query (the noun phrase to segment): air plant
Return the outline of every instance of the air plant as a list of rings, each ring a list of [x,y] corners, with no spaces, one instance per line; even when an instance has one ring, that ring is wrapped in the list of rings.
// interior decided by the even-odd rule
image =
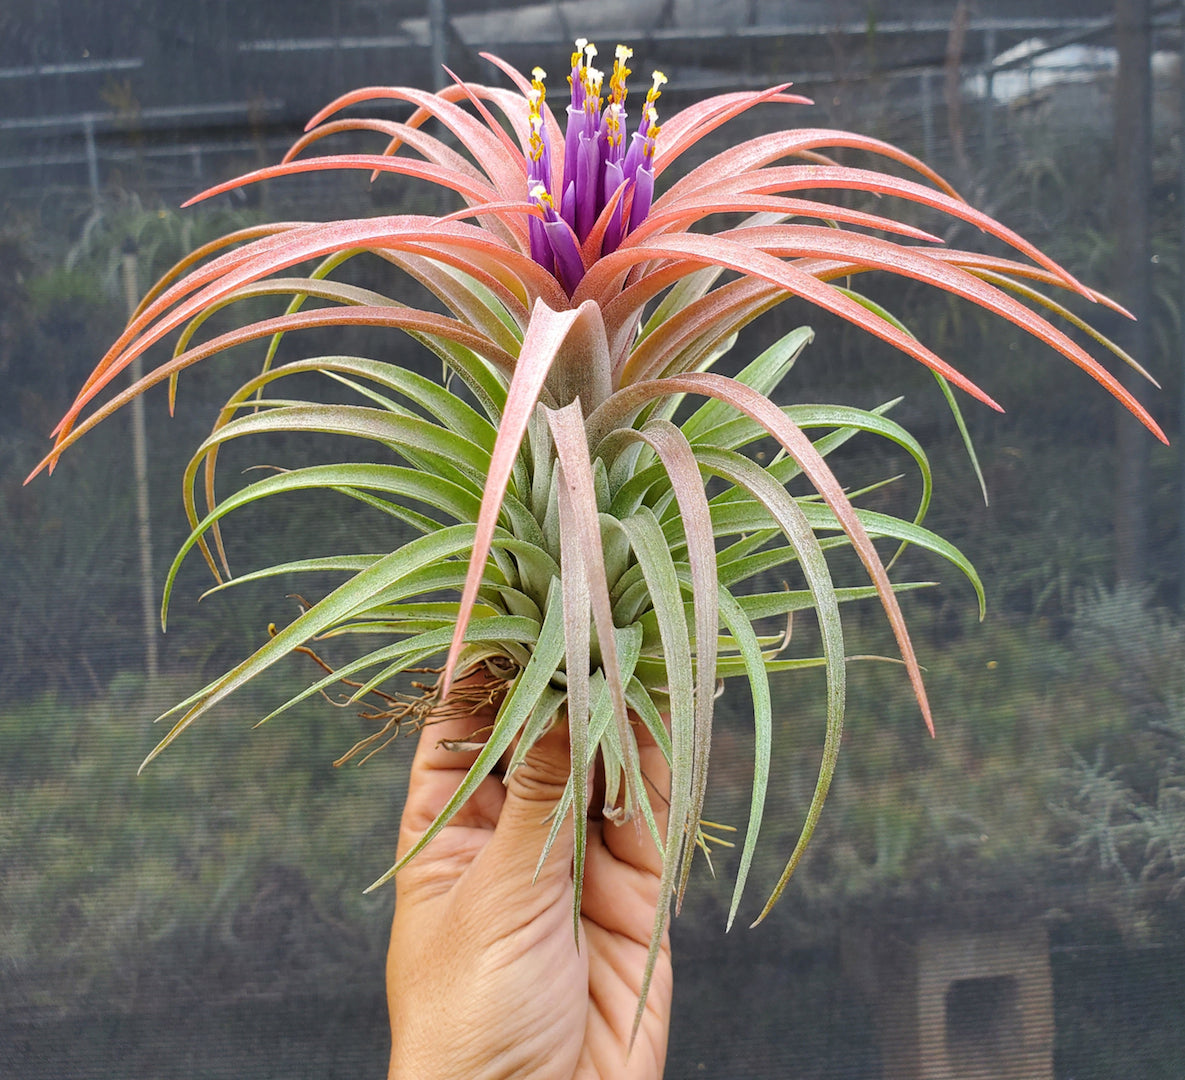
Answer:
[[[168,571],[162,620],[181,560],[197,546],[221,588],[280,575],[338,575],[345,578],[243,661],[164,714],[178,717],[145,765],[201,716],[283,657],[331,637],[368,642],[358,657],[306,686],[272,714],[346,681],[357,703],[378,692],[392,706],[368,750],[404,720],[425,722],[463,675],[478,672],[498,714],[462,786],[418,844],[377,886],[430,841],[499,762],[510,771],[553,723],[570,729],[571,775],[551,832],[574,820],[574,918],[579,919],[590,776],[600,776],[607,816],[640,819],[664,855],[650,956],[652,966],[673,898],[681,900],[701,830],[717,683],[744,676],[752,693],[755,751],[752,797],[728,921],[735,917],[754,853],[770,771],[771,673],[818,665],[826,671],[826,730],[821,766],[799,839],[760,918],[779,897],[815,827],[835,766],[844,714],[846,661],[840,605],[873,596],[882,604],[926,725],[934,730],[922,678],[896,594],[875,540],[926,549],[959,567],[984,602],[978,575],[961,552],[922,525],[932,490],[926,454],[887,410],[770,401],[812,332],[786,334],[730,378],[710,370],[747,324],[792,296],[839,316],[932,369],[962,427],[951,386],[998,410],[990,396],[930,350],[882,307],[849,287],[853,276],[876,269],[920,280],[986,308],[1041,339],[1097,380],[1163,440],[1155,421],[1103,366],[1023,299],[1067,320],[1126,361],[1134,362],[1042,290],[1064,289],[1121,311],[1004,226],[968,205],[922,161],[873,137],[816,128],[781,129],[728,147],[670,182],[672,166],[707,135],[754,107],[810,104],[782,86],[710,97],[658,124],[657,104],[665,78],[657,71],[632,128],[625,108],[631,51],[619,45],[606,89],[594,46],[579,39],[571,58],[571,95],[563,127],[547,103],[542,69],[528,78],[493,56],[513,90],[458,81],[437,93],[377,86],[347,94],[321,110],[281,163],[217,186],[198,199],[269,178],[331,168],[402,174],[460,196],[456,213],[272,224],[241,230],[197,250],[157,283],[65,414],[43,467],[136,395],[167,379],[172,407],[179,372],[234,345],[268,340],[263,368],[229,399],[183,474],[184,505],[192,530]],[[350,496],[416,536],[385,551],[313,558],[229,574],[219,524],[231,511],[274,495],[314,489]],[[912,520],[858,508],[829,467],[826,456],[859,432],[881,437],[912,455],[923,493]],[[300,431],[360,439],[360,459],[275,471],[219,498],[214,483],[220,449],[242,437]],[[402,331],[441,359],[457,392],[389,359],[326,354],[275,364],[279,339],[303,328],[365,326]],[[930,232],[880,214],[819,201],[817,194],[852,190],[913,202],[974,225],[1014,250],[1012,259],[946,248]],[[441,310],[420,309],[343,279],[339,271],[363,257],[431,292]],[[650,792],[639,765],[636,731],[645,728],[671,762],[669,828],[659,836]],[[812,609],[820,628],[821,656],[791,659],[779,651],[784,639],[754,624]],[[289,298],[283,312],[201,340],[201,327],[215,312],[258,297]],[[172,357],[84,417],[84,412],[133,360],[177,330]],[[387,140],[379,153],[304,156],[320,139],[359,130]],[[415,701],[382,688],[444,654],[438,681]],[[404,121],[337,117],[344,109],[378,98],[412,107]],[[845,545],[855,550],[868,580],[837,585],[826,552]],[[312,373],[326,378],[325,400],[271,396],[279,383]],[[915,177],[836,163],[826,152],[839,148],[894,163]],[[765,593],[754,582],[796,564],[800,587]],[[782,450],[766,465],[745,450],[772,436]],[[786,486],[796,478],[813,492],[793,497]]]

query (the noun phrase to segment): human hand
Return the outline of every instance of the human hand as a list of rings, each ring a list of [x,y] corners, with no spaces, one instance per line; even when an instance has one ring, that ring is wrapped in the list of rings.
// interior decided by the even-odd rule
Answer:
[[[636,1041],[629,1047],[658,897],[661,859],[646,828],[637,822],[589,821],[579,950],[573,936],[571,863],[574,843],[571,819],[563,826],[535,883],[531,879],[570,771],[567,726],[558,725],[535,746],[505,784],[499,776],[487,777],[447,826],[396,877],[397,898],[386,970],[392,1037],[390,1077],[405,1080],[528,1078],[535,1080],[649,1080],[663,1076],[673,990],[669,939],[664,937]],[[413,763],[397,846],[400,858],[418,840],[459,785],[475,755],[443,748],[442,741],[467,741],[494,718],[489,706],[425,726]],[[670,775],[661,751],[644,735],[639,738],[642,770],[665,798]],[[666,831],[665,803],[653,799],[660,832]]]

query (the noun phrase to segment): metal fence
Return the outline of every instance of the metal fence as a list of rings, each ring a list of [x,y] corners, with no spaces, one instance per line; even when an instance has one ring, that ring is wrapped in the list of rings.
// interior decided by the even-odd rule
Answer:
[[[443,61],[466,77],[490,77],[492,70],[478,55],[491,50],[528,69],[542,59],[558,64],[570,48],[572,5],[546,4],[514,9],[444,11],[444,0],[431,0],[420,18],[406,18],[387,33],[348,33],[360,4],[333,5],[338,34],[270,35],[258,19],[239,33],[230,18],[187,47],[166,47],[157,34],[139,54],[0,65],[0,194],[22,202],[55,195],[96,200],[108,185],[134,186],[171,202],[249,162],[273,161],[313,111],[345,89],[371,84],[438,85]],[[923,13],[898,17],[844,19],[850,5],[833,5],[833,17],[806,5],[734,5],[714,18],[698,0],[679,5],[642,3],[615,25],[613,3],[585,4],[579,17],[637,45],[638,56],[661,63],[671,78],[667,98],[792,81],[818,99],[822,119],[881,112],[931,161],[989,162],[999,133],[1037,107],[1066,124],[1096,129],[1108,122],[1109,82],[1114,73],[1113,18],[1096,5],[1041,5],[1062,13],[969,17],[963,5],[929,5]],[[1167,81],[1175,75],[1181,8],[1174,2],[1156,11],[1157,68]]]

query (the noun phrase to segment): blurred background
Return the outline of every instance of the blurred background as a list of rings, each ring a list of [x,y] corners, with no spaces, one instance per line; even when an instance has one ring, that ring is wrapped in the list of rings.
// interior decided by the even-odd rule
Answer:
[[[48,448],[47,434],[150,283],[198,243],[257,221],[448,209],[406,181],[324,173],[284,179],[180,212],[179,202],[210,184],[278,159],[318,107],[368,83],[440,87],[445,63],[464,79],[499,80],[480,52],[561,72],[576,36],[633,45],[639,86],[654,66],[666,71],[665,114],[704,95],[792,80],[816,105],[752,113],[700,145],[704,154],[777,125],[847,127],[897,143],[937,167],[968,198],[1140,315],[1101,321],[1163,384],[1140,393],[1175,443],[1161,447],[1083,374],[1001,320],[908,282],[877,282],[876,298],[1007,406],[1006,416],[964,405],[991,500],[986,504],[949,410],[922,368],[813,311],[784,304],[741,336],[735,365],[793,326],[810,321],[818,335],[781,390],[785,401],[839,401],[870,407],[905,394],[893,413],[927,448],[937,480],[930,526],[956,543],[983,573],[990,606],[980,625],[968,585],[935,561],[906,554],[900,572],[946,583],[906,599],[939,730],[930,741],[898,667],[853,662],[845,753],[813,849],[772,916],[760,928],[722,933],[735,861],[720,853],[717,882],[700,866],[675,931],[677,994],[669,1077],[1176,1079],[1185,1061],[1185,571],[1182,443],[1183,3],[1142,0],[588,0],[515,5],[482,0],[203,0],[10,0],[0,8],[0,996],[0,1075],[22,1078],[384,1076],[387,1039],[382,964],[394,892],[361,893],[390,864],[411,741],[358,768],[331,764],[369,729],[352,713],[318,701],[253,731],[289,682],[312,674],[293,663],[195,729],[138,778],[158,713],[245,655],[297,610],[281,582],[197,599],[210,582],[196,559],[183,568],[166,636],[147,628],[170,559],[186,533],[179,475],[225,399],[259,365],[260,355],[232,354],[183,378],[175,417],[150,393],[140,421],[127,409],[28,487],[21,482]],[[777,879],[808,803],[822,744],[822,679],[804,673],[777,683],[774,780],[745,922]],[[231,565],[248,570],[255,545],[307,555],[393,543],[347,505],[291,501],[228,523]],[[753,760],[747,700],[735,691],[722,699],[707,816],[743,827]],[[854,487],[908,470],[881,445],[852,446],[841,462]],[[855,653],[892,651],[871,608],[851,621]],[[915,476],[870,494],[864,505],[891,510],[918,496]],[[972,228],[906,209],[960,247],[983,243]],[[401,341],[409,364],[438,368]],[[810,650],[811,627],[801,627],[792,648]],[[287,461],[313,449],[279,446]]]

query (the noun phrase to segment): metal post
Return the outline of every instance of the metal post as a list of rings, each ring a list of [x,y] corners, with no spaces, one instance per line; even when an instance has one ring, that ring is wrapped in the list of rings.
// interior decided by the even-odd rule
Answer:
[[[923,155],[923,160],[929,162],[934,160],[934,134],[932,80],[932,72],[928,69],[924,69],[920,75],[920,91],[922,115]]]
[[[1185,613],[1185,446],[1181,443],[1185,434],[1185,323],[1183,321],[1180,341],[1182,374],[1177,451],[1181,466],[1181,486],[1179,532],[1180,558],[1179,568],[1178,599],[1181,610]],[[1180,108],[1181,125],[1180,138],[1181,161],[1179,167],[1179,202],[1178,209],[1181,216],[1181,251],[1185,254],[1185,0],[1181,0],[1180,25],[1180,61],[1179,72],[1181,99]],[[1185,256],[1183,256],[1179,268],[1181,295],[1181,310],[1185,312]]]
[[[1114,106],[1115,146],[1115,205],[1116,273],[1119,286],[1117,298],[1136,314],[1138,320],[1123,327],[1118,341],[1139,361],[1146,362],[1152,342],[1147,325],[1152,313],[1150,221],[1152,139],[1151,132],[1151,0],[1116,0],[1116,42],[1118,61]],[[1147,580],[1148,536],[1147,506],[1149,449],[1145,431],[1124,409],[1116,420],[1115,570],[1117,583],[1140,584]],[[1143,382],[1126,367],[1118,375],[1126,388],[1138,397],[1143,391]]]
[[[561,0],[552,0],[552,7],[564,42],[568,43],[572,41],[574,36],[571,25],[563,9]]]
[[[93,202],[97,206],[100,199],[98,159],[94,128],[94,117],[88,114],[83,119],[88,177]]]
[[[449,80],[444,68],[447,63],[447,17],[445,7],[445,0],[427,0],[430,41],[430,58],[435,90],[439,91],[445,87]]]
[[[136,396],[131,403],[131,419],[138,542],[140,558],[140,591],[146,658],[146,671],[150,681],[154,681],[159,675],[157,636],[157,619],[154,598],[152,544],[151,539],[146,440],[145,407],[142,396]],[[138,304],[137,255],[133,246],[125,249],[122,258],[122,276],[129,322]],[[143,374],[142,359],[138,356],[131,365],[130,378],[134,384]]]
[[[993,66],[996,53],[996,32],[994,26],[989,26],[984,35],[984,141],[983,160],[987,169],[991,170],[994,160],[994,120],[995,114],[994,91],[994,71]]]

